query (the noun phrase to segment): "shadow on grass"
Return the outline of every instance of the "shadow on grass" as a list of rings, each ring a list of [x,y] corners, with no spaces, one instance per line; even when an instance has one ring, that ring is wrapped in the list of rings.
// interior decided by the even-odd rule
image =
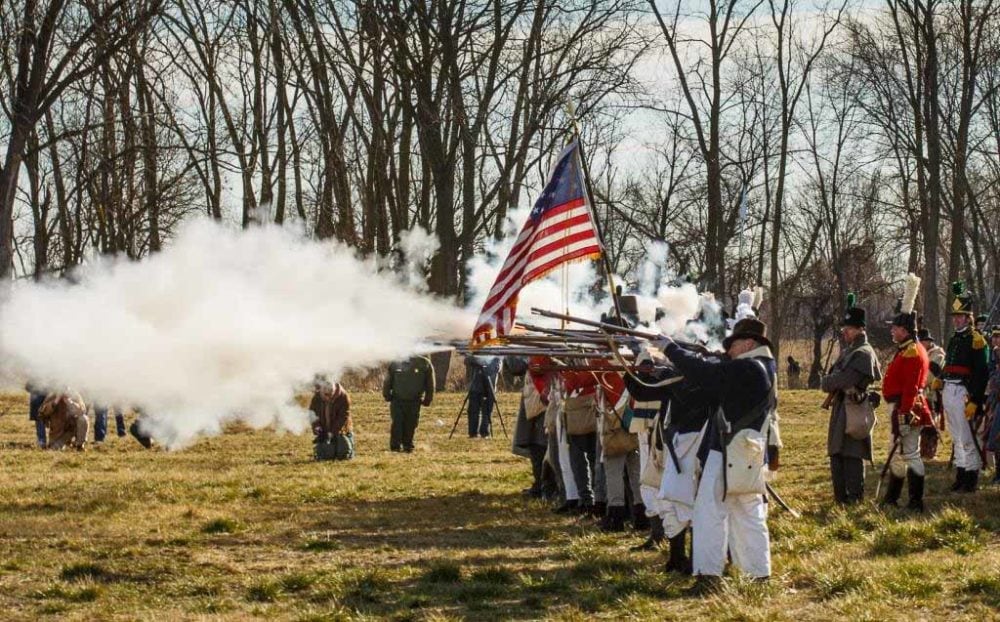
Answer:
[[[369,550],[373,548],[391,548],[403,550],[452,549],[470,552],[500,548],[545,548],[551,545],[548,539],[553,531],[565,532],[569,520],[552,515],[546,504],[525,501],[518,495],[505,495],[470,492],[445,496],[399,498],[383,501],[338,502],[328,508],[310,508],[306,520],[299,522],[303,530],[285,536],[297,539],[296,547],[319,552],[331,550]],[[309,515],[321,515],[310,522]]]

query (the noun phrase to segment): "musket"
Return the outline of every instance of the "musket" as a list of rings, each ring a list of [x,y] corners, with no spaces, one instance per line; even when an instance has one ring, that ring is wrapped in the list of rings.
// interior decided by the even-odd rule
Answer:
[[[484,348],[476,350],[467,350],[457,349],[458,354],[485,356],[543,356],[555,358],[590,358],[611,359],[615,356],[607,351],[590,351],[568,350],[522,347],[524,348]],[[632,358],[631,354],[619,354],[623,358]]]
[[[998,292],[995,297],[989,313],[985,329],[988,331],[995,321],[996,315],[1000,307],[1000,292]]]
[[[769,483],[765,483],[766,491],[779,506],[788,512],[793,518],[797,519],[801,518],[801,515],[787,504]]]
[[[900,439],[899,435],[894,435],[894,442],[889,454],[880,474],[875,493],[875,499],[878,500],[881,487],[884,479],[891,466],[891,462],[900,445]]]
[[[597,328],[607,333],[626,335],[649,341],[656,341],[662,339],[664,335],[624,327],[613,324],[577,317],[532,307],[531,312],[537,315]],[[685,348],[705,353],[709,352],[703,345],[672,339],[676,344]]]

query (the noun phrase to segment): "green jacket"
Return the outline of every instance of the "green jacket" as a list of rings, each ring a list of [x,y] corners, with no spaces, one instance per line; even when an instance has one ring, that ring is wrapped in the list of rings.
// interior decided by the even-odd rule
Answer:
[[[428,358],[421,356],[413,356],[406,360],[393,362],[388,368],[383,385],[383,396],[386,401],[422,401],[424,406],[429,406],[433,400],[435,389],[435,376],[433,366]]]
[[[980,405],[984,402],[986,386],[989,378],[989,348],[986,338],[972,327],[955,333],[948,342],[943,374],[945,380],[959,380],[967,389],[970,401]]]

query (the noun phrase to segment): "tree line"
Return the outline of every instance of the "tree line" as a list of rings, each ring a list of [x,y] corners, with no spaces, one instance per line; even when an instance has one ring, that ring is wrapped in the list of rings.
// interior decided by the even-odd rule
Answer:
[[[911,270],[924,278],[918,307],[932,331],[944,332],[948,284],[965,279],[985,310],[1000,287],[997,265],[1000,168],[1000,19],[996,0],[416,0],[28,0],[0,3],[3,161],[0,170],[0,274],[29,278],[63,275],[95,253],[139,258],[162,247],[181,221],[195,213],[248,226],[256,222],[299,223],[318,239],[332,238],[393,265],[402,233],[420,225],[441,241],[427,276],[431,292],[462,298],[467,292],[465,264],[492,238],[500,237],[508,212],[534,199],[552,158],[578,123],[590,157],[596,205],[618,273],[632,274],[652,241],[667,242],[669,271],[691,278],[732,307],[739,289],[758,284],[768,289],[764,312],[777,338],[811,338],[816,353],[840,314],[845,292],[856,291],[874,316],[889,314],[899,277]]]

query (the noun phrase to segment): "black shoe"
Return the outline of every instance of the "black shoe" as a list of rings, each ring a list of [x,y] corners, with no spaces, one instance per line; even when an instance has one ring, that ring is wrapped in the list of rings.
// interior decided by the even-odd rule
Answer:
[[[414,447],[410,446],[412,447],[407,447],[403,448],[403,452],[407,453],[411,453],[414,451]]]
[[[669,539],[669,558],[665,568],[668,573],[672,572],[684,575],[692,575],[692,563],[687,554],[686,545],[686,536],[687,530],[685,529],[675,536]]]
[[[907,507],[907,509],[923,513],[924,507],[923,499],[925,480],[925,476],[916,475],[912,470],[908,474],[908,493],[909,497]]]
[[[880,503],[882,507],[889,506],[896,507],[902,492],[904,482],[903,478],[895,477],[897,476],[891,474],[885,495]]]
[[[142,433],[139,428],[138,422],[133,422],[129,428],[131,434],[145,449],[152,449],[152,438]]]
[[[593,517],[598,519],[602,519],[606,516],[609,509],[606,502],[595,502],[591,507],[590,511]]]
[[[553,510],[553,513],[558,514],[567,514],[574,513],[578,509],[579,505],[579,500],[567,500],[563,502],[563,504]]]
[[[602,519],[599,525],[599,529],[604,532],[621,532],[625,530],[625,523],[627,516],[627,512],[625,506],[612,506],[607,508],[607,512]]]
[[[978,489],[979,470],[965,470],[965,481],[960,491],[964,493],[973,493]]]
[[[639,503],[632,506],[632,528],[638,531],[643,531],[651,528],[650,520],[646,513],[645,504]]]
[[[650,551],[657,550],[662,542],[665,538],[665,534],[662,522],[657,516],[655,520],[651,521],[650,534],[649,538],[643,543],[631,548],[632,551]]]
[[[723,581],[721,577],[712,575],[698,575],[694,584],[688,591],[688,594],[692,596],[703,596],[717,593],[722,589]]]
[[[956,477],[955,481],[950,488],[951,492],[956,492],[960,490],[964,487],[965,477],[965,472],[966,472],[964,468],[956,468]]]

